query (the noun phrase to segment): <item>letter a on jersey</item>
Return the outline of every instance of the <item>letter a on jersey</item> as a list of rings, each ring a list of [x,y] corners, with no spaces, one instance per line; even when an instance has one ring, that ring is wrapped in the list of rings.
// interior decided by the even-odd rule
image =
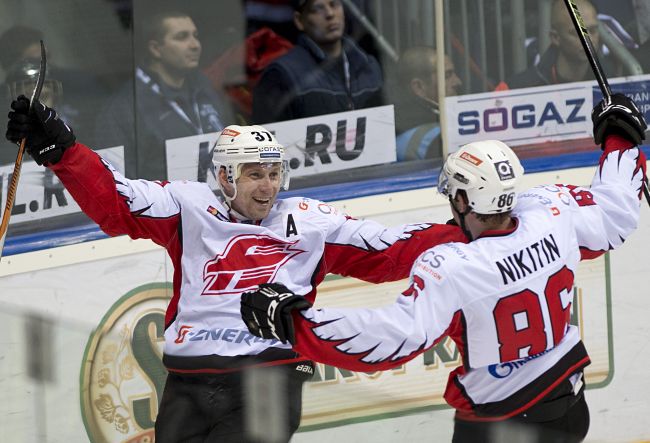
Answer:
[[[287,218],[287,223],[286,232],[285,236],[288,237],[292,235],[297,235],[298,233],[293,216],[290,212]]]

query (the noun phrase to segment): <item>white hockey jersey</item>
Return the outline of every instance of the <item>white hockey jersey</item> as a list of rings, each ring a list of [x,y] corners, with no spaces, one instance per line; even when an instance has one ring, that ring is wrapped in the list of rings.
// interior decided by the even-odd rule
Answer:
[[[616,146],[626,148],[630,144],[617,138],[617,144],[604,153],[590,189],[564,185],[539,186],[520,194],[513,215],[515,227],[507,231],[488,231],[469,244],[454,243],[439,245],[423,253],[412,267],[409,286],[393,305],[374,309],[310,309],[294,314],[297,342],[293,349],[315,360],[351,370],[372,372],[398,366],[435,345],[442,337],[451,336],[460,352],[463,363],[450,376],[445,395],[447,402],[457,410],[457,417],[468,420],[504,419],[523,412],[590,362],[577,327],[570,324],[575,272],[581,258],[592,258],[619,246],[637,226],[645,156],[636,148],[616,150]]]
[[[230,215],[228,209],[206,184],[193,182],[156,182],[127,179],[85,146],[77,144],[67,150],[61,161],[51,167],[84,211],[109,235],[127,234],[133,238],[149,238],[167,249],[174,265],[173,296],[166,313],[165,328],[164,364],[172,372],[219,372],[267,361],[286,362],[300,358],[290,347],[277,341],[258,338],[249,333],[240,316],[240,295],[264,283],[281,281],[294,291],[314,300],[317,286],[329,272],[374,282],[381,282],[407,278],[412,264],[420,253],[436,244],[452,241],[464,241],[464,236],[458,227],[446,225],[417,224],[386,228],[374,222],[352,219],[326,203],[299,197],[277,200],[268,217],[259,224],[238,222]]]

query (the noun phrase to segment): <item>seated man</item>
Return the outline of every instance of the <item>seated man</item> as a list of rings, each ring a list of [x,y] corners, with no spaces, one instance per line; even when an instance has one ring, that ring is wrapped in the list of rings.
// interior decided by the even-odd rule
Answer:
[[[395,109],[395,127],[397,138],[397,161],[442,157],[439,118],[439,99],[437,77],[437,57],[435,49],[425,46],[417,46],[408,49],[402,54],[398,66],[398,84],[396,88],[397,95],[393,98]],[[459,87],[463,84],[454,69],[454,65],[450,57],[445,56],[445,96],[457,95]]]
[[[344,11],[340,0],[293,0],[295,25],[302,32],[295,47],[285,55],[279,58],[266,68],[255,88],[253,95],[253,122],[262,123],[294,119],[381,105],[383,80],[379,65],[375,58],[365,53],[349,39],[344,36]]]
[[[572,82],[593,80],[593,74],[569,14],[563,0],[555,0],[552,7],[550,39],[551,45],[541,56],[539,62],[535,65],[507,80],[507,86],[502,83],[498,89],[512,89]],[[593,44],[594,48],[601,49],[597,12],[590,0],[575,0]],[[605,73],[609,76],[615,74],[610,58],[599,55]]]
[[[144,64],[135,69],[135,98],[133,94],[133,84],[129,81],[108,104],[97,119],[98,138],[106,147],[124,145],[125,151],[127,176],[135,176],[147,179],[165,179],[167,175],[165,151],[165,141],[169,139],[220,131],[229,120],[228,110],[203,74],[197,70],[202,50],[194,20],[185,13],[176,11],[163,11],[146,18],[142,26]]]

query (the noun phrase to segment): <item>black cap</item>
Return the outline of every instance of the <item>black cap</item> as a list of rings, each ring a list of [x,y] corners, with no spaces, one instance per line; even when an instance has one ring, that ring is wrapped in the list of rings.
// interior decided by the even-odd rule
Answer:
[[[294,10],[301,12],[308,0],[291,0],[291,6],[292,6]]]

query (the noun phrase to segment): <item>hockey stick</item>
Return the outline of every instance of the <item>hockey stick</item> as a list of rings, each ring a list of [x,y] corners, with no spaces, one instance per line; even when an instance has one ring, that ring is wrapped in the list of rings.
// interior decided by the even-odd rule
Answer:
[[[584,23],[580,13],[574,0],[563,0],[566,6],[584,50],[602,94],[605,101],[610,103],[612,93],[606,77],[598,58],[596,51],[593,46],[587,29]],[[650,193],[648,179],[647,176],[643,183],[643,192],[648,203],[650,206]]]
[[[24,156],[26,138],[23,138],[21,141],[10,182],[8,187],[7,198],[0,225],[0,261],[1,259],[11,214],[15,200],[16,193]],[[46,70],[46,54],[43,40],[40,41],[41,51],[41,56],[40,67],[36,85],[32,93],[29,106],[28,114],[32,114],[35,101],[38,101],[44,83]]]

